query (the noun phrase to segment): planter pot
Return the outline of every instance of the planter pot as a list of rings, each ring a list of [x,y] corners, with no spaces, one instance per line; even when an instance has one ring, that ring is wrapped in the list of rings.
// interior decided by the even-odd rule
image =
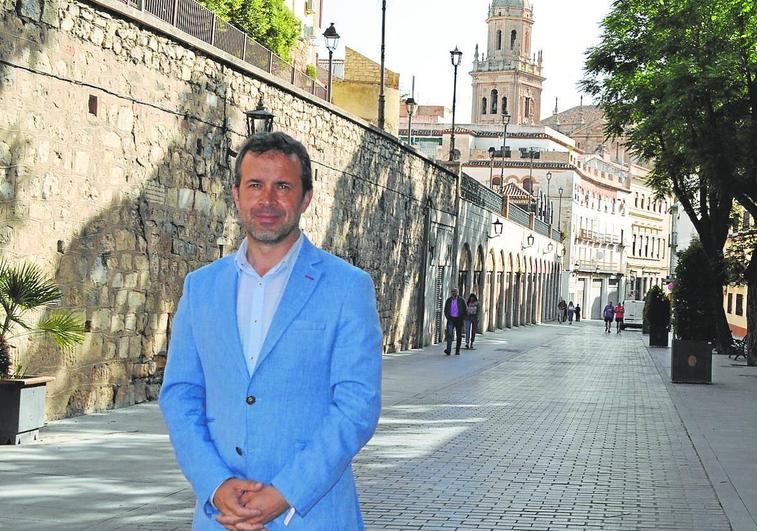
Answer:
[[[21,444],[35,441],[38,437],[40,428],[44,425],[46,384],[55,379],[52,377],[38,377],[34,378],[8,379],[0,379],[0,444]]]
[[[664,327],[650,326],[649,341],[649,347],[668,347],[668,328]]]
[[[673,339],[671,354],[671,379],[673,383],[711,383],[712,377],[712,346],[709,342],[703,341]]]

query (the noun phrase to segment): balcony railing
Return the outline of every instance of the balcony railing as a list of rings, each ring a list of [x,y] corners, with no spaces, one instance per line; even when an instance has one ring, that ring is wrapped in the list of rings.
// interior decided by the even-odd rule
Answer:
[[[574,266],[575,270],[579,272],[596,273],[622,273],[621,266],[622,265],[618,262],[587,260],[578,260]]]
[[[325,86],[271,51],[234,26],[218,18],[213,12],[194,0],[119,0],[125,4],[154,16],[185,33],[216,47],[245,62],[269,73],[283,81],[294,85],[300,89],[324,100],[327,98],[327,91]]]
[[[577,238],[586,241],[603,244],[619,245],[622,243],[620,237],[616,235],[602,233],[586,229],[580,229],[577,234]]]

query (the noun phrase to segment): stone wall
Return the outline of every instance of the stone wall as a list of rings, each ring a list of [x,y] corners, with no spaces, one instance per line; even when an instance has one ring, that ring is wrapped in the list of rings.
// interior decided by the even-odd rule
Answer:
[[[230,195],[231,177],[227,147],[237,148],[243,140],[244,111],[254,108],[260,94],[275,117],[275,127],[305,142],[314,160],[315,198],[303,220],[305,232],[316,243],[369,271],[376,284],[386,352],[409,347],[416,337],[423,224],[422,200],[430,195],[438,212],[453,212],[454,176],[360,121],[290,87],[279,85],[264,73],[221,54],[221,59],[210,56],[200,43],[170,37],[120,16],[150,17],[113,2],[110,10],[74,1],[5,0],[0,4],[3,36],[0,42],[0,246],[2,256],[12,261],[30,260],[41,265],[57,280],[64,292],[63,306],[81,312],[92,327],[85,344],[64,355],[44,341],[15,341],[18,360],[32,373],[57,376],[48,393],[48,419],[132,404],[154,397],[158,389],[173,314],[186,273],[234,250],[242,239]],[[169,32],[166,25],[150,18],[149,25]]]

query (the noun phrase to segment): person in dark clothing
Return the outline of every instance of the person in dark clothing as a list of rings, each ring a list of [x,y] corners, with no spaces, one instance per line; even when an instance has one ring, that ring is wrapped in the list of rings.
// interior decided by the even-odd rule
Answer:
[[[461,345],[464,325],[467,315],[467,307],[466,302],[463,298],[459,296],[457,288],[452,288],[451,295],[446,301],[444,307],[444,313],[447,320],[446,334],[447,340],[447,346],[444,352],[450,356],[453,337],[456,339],[456,349],[455,354],[459,356]]]
[[[580,304],[577,303],[575,306],[574,313],[575,311],[575,318],[576,322],[580,322],[581,314],[581,309]]]
[[[471,293],[468,298],[467,305],[466,334],[466,349],[474,349],[473,344],[475,338],[478,325],[478,314],[480,303],[479,303],[475,294]]]

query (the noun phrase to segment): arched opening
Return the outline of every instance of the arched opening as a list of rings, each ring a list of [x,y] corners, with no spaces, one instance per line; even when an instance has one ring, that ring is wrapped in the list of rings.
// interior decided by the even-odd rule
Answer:
[[[496,49],[501,51],[502,47],[502,31],[498,30],[496,34]]]
[[[507,113],[508,105],[508,98],[506,97],[502,97],[501,112],[503,115]]]
[[[486,97],[483,97],[482,100],[481,113],[484,115],[486,115],[488,110],[488,101]]]
[[[495,89],[491,91],[491,114],[497,114],[498,98],[498,91]]]
[[[468,286],[470,267],[472,258],[469,245],[465,243],[462,250],[458,272],[458,278],[457,285],[460,296],[465,296],[468,291]]]
[[[487,325],[486,328],[487,331],[493,331],[496,329],[497,307],[497,298],[495,277],[496,271],[495,258],[493,252],[488,255],[486,273],[485,288],[487,296],[486,311],[486,315],[485,316]]]
[[[515,44],[517,37],[517,32],[516,30],[512,30],[510,38],[510,49],[513,50],[514,50]]]
[[[499,265],[497,269],[497,276],[496,280],[498,292],[497,299],[497,319],[496,326],[499,330],[505,328],[506,324],[506,317],[505,313],[506,309],[506,286],[505,269],[506,269],[504,252],[501,251],[499,258]]]

